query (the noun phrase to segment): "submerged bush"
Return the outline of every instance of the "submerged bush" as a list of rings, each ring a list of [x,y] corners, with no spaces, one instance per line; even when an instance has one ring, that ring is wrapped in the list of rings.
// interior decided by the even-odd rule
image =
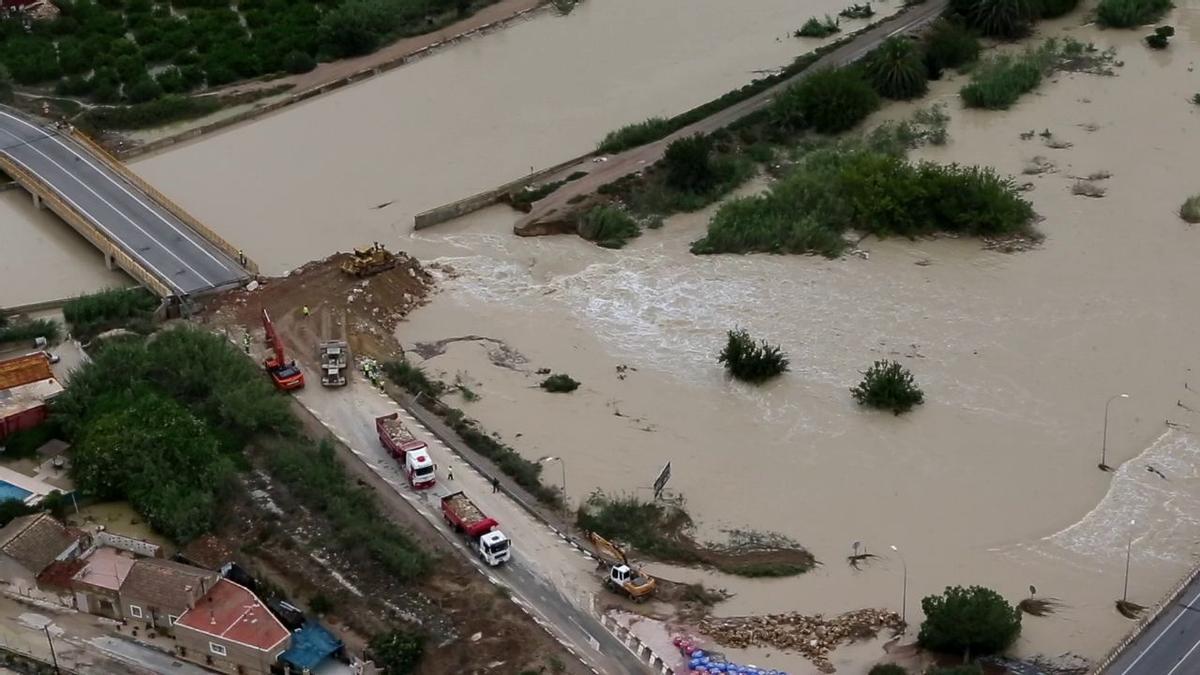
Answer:
[[[1079,0],[1041,0],[1040,5],[1040,18],[1055,18],[1063,16],[1071,12],[1078,6]]]
[[[928,76],[934,79],[939,77],[944,69],[961,67],[976,60],[980,51],[980,45],[975,33],[960,22],[940,18],[931,28],[925,38],[924,58]]]
[[[890,99],[905,100],[923,95],[927,89],[927,72],[920,49],[913,41],[905,37],[892,37],[885,41],[866,58],[864,69],[868,80],[880,95]]]
[[[804,37],[823,38],[840,32],[840,28],[837,21],[827,14],[822,20],[815,17],[811,17],[798,29],[794,33],[794,37]]]
[[[873,17],[876,14],[869,2],[864,4],[853,4],[839,12],[840,17],[851,19],[864,19]]]
[[[1100,0],[1096,7],[1096,21],[1105,27],[1122,28],[1130,28],[1154,22],[1161,17],[1174,6],[1171,0]]]
[[[798,113],[804,124],[821,133],[834,134],[853,128],[880,106],[879,97],[863,77],[860,70],[853,68],[831,68],[816,72],[784,91],[773,104],[793,115]]]
[[[951,0],[951,8],[964,18],[969,26],[977,29],[987,36],[1010,39],[1025,36],[1030,30],[1033,22],[1038,16],[1041,10],[1039,0]]]
[[[1200,223],[1200,194],[1196,194],[1186,199],[1180,208],[1179,215],[1185,221],[1193,224]]]
[[[1057,42],[1050,38],[1037,48],[1029,48],[1019,54],[1004,54],[991,57],[979,65],[972,73],[970,83],[961,89],[960,94],[967,106],[990,109],[1007,109],[1023,95],[1037,87],[1045,76],[1054,66],[1059,56],[1059,48]]]
[[[724,364],[726,370],[737,379],[755,383],[764,381],[787,371],[789,363],[787,358],[778,346],[773,346],[763,340],[757,344],[746,330],[738,329],[727,332],[727,344],[718,357],[718,361]]]
[[[385,373],[391,380],[414,396],[435,400],[445,391],[445,384],[429,378],[423,369],[410,363],[406,360],[396,360],[386,362],[383,367]]]
[[[552,374],[540,383],[540,387],[548,392],[557,393],[568,393],[574,391],[580,386],[580,382],[575,380],[567,374],[564,373]]]
[[[1169,38],[1175,34],[1173,26],[1162,26],[1155,29],[1154,33],[1147,36],[1144,39],[1148,46],[1154,49],[1165,49],[1169,43]]]
[[[914,406],[923,403],[923,393],[914,381],[913,374],[896,361],[878,360],[864,374],[862,382],[851,390],[853,397],[861,404],[880,409],[888,409],[898,415],[909,410]]]
[[[639,236],[642,232],[636,222],[627,214],[614,206],[600,205],[593,208],[583,215],[578,226],[578,234],[584,238],[595,242],[604,248],[620,248],[627,244],[629,239]]]
[[[703,134],[695,134],[672,142],[667,147],[662,161],[667,172],[666,179],[667,185],[676,190],[696,194],[702,194],[712,189],[720,179],[713,165],[711,154],[712,148],[711,139]]]
[[[964,656],[968,658],[986,655],[1003,651],[1015,641],[1021,630],[1021,612],[1008,603],[1001,595],[990,589],[978,586],[965,587],[947,587],[943,594],[927,596],[921,602],[924,617],[917,640],[921,646],[935,651]]]

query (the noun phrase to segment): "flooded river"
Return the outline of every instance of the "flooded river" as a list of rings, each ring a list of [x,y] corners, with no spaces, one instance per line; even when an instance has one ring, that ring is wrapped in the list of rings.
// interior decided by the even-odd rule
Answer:
[[[793,57],[799,44],[784,35],[806,18],[841,6],[764,0],[753,8],[714,0],[589,0],[567,18],[544,16],[293,109],[139,162],[136,170],[277,274],[330,251],[379,240],[449,265],[439,297],[400,329],[405,345],[473,334],[502,340],[526,360],[496,366],[487,343],[455,342],[426,367],[465,382],[483,398],[464,407],[529,457],[563,456],[569,496],[576,502],[595,489],[643,493],[665,461],[673,462],[672,491],[684,496],[705,537],[744,526],[781,532],[808,546],[824,564],[811,574],[787,581],[708,580],[737,594],[717,612],[733,614],[775,611],[838,612],[862,606],[900,607],[901,561],[888,547],[900,547],[909,572],[908,619],[919,620],[919,598],[954,583],[989,585],[1016,600],[1032,585],[1065,604],[1055,617],[1027,618],[1019,651],[1099,655],[1131,626],[1111,609],[1121,590],[1126,545],[1132,549],[1130,599],[1150,605],[1189,567],[1200,532],[1200,448],[1188,425],[1200,425],[1197,298],[1200,234],[1174,216],[1180,202],[1200,189],[1194,170],[1200,113],[1187,101],[1200,85],[1191,71],[1200,31],[1194,0],[1172,18],[1179,32],[1169,52],[1148,53],[1135,33],[1075,31],[1119,50],[1120,76],[1059,75],[1007,113],[964,112],[954,97],[960,82],[939,82],[931,94],[949,103],[951,143],[920,152],[931,160],[987,163],[1028,182],[1047,240],[1038,250],[1012,255],[983,251],[977,241],[866,241],[869,259],[750,256],[691,257],[685,249],[703,231],[706,213],[674,218],[619,253],[569,237],[529,240],[510,236],[515,214],[499,207],[421,234],[410,233],[412,214],[585,151],[612,126],[693,106]],[[728,381],[714,360],[725,331],[736,325],[781,344],[792,360],[792,373],[759,389]],[[896,358],[910,366],[926,393],[926,405],[901,418],[855,407],[847,391],[877,358]],[[571,395],[548,395],[535,387],[541,366],[572,374],[584,385]],[[1112,172],[1101,200],[1071,195],[1072,176]],[[843,562],[856,540],[886,557],[857,573]],[[1112,403],[1107,442],[1112,474],[1098,471],[1106,400],[1123,391],[1132,397]],[[1045,128],[1073,146],[1055,150],[1021,133]],[[1019,176],[1032,158],[1043,155],[1057,170],[1038,176]],[[882,115],[903,116],[909,108],[894,105]],[[1043,26],[1055,35],[1071,23]]]

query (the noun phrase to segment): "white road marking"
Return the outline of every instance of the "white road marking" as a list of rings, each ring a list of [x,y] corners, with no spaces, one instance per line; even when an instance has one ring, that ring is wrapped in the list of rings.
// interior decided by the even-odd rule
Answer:
[[[47,133],[39,127],[19,118],[6,113],[0,112],[3,115],[39,132],[73,155],[77,157],[100,175],[150,212],[162,222],[220,266],[227,271],[231,271],[228,265],[214,256],[202,245],[177,228],[174,224],[164,217],[156,210],[144,202],[122,185],[122,181],[117,181],[94,165],[88,158],[76,152],[53,135]],[[197,232],[193,235],[199,236]],[[188,231],[192,231],[189,226]]]
[[[1189,607],[1200,598],[1200,590],[1185,604],[1185,609],[1181,610],[1173,620],[1166,625],[1163,629],[1138,655],[1120,675],[1127,675],[1137,664],[1174,625],[1177,621],[1185,615]]]
[[[103,197],[85,182],[64,167],[57,161],[32,144],[25,141],[6,129],[0,129],[4,133],[21,143],[25,143],[27,147],[44,158],[106,205],[114,212],[173,257],[194,274],[206,283],[213,287],[213,282],[192,267],[170,248],[165,245],[135,222],[130,216]],[[59,195],[64,198],[90,217],[98,225],[98,220],[90,213],[82,208],[64,193]],[[40,176],[37,171],[14,156],[9,154],[11,158],[20,163],[33,173]],[[121,240],[108,231],[109,235],[119,242]],[[161,271],[151,267],[161,275]],[[176,285],[178,289],[183,290],[180,286]],[[163,277],[169,279],[169,275]]]

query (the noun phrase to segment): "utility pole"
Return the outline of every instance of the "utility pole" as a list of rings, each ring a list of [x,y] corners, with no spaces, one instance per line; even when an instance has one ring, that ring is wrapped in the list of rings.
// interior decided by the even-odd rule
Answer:
[[[60,673],[60,672],[54,647],[49,629],[49,624],[42,626],[47,639],[51,654],[53,667],[56,674]]]

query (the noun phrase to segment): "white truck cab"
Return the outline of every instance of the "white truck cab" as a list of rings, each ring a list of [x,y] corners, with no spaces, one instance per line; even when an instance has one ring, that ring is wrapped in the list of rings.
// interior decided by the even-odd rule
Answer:
[[[631,569],[628,565],[621,564],[612,567],[610,573],[610,581],[619,586],[629,582],[632,575]]]
[[[415,488],[431,486],[435,481],[435,466],[427,449],[423,447],[405,452],[405,470],[410,483]]]
[[[497,566],[511,558],[511,542],[504,533],[498,530],[493,530],[480,536],[478,543],[478,552],[483,560],[490,566]]]

